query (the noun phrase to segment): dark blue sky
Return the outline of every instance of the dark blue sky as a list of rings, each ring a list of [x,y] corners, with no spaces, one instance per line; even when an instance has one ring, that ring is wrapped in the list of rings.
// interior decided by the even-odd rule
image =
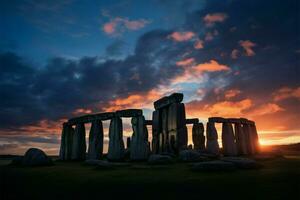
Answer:
[[[0,151],[19,153],[32,144],[46,148],[52,153],[57,151],[61,123],[68,118],[86,113],[108,111],[126,108],[143,108],[146,118],[150,118],[153,108],[152,101],[176,91],[184,93],[188,117],[197,117],[204,122],[211,116],[238,117],[246,117],[256,121],[264,143],[287,143],[300,141],[300,125],[295,123],[300,117],[300,71],[299,67],[300,45],[300,6],[298,0],[254,0],[250,1],[236,0],[193,0],[181,1],[177,0],[129,1],[91,1],[63,0],[59,1],[5,0],[0,2],[0,70],[0,96]],[[126,124],[126,134],[130,135],[130,125]]]

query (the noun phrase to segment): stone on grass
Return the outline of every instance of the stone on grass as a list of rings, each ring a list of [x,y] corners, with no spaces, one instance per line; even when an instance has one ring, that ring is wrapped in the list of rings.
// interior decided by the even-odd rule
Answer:
[[[225,157],[221,159],[223,161],[233,163],[237,168],[244,169],[257,169],[262,167],[263,166],[254,160],[248,158],[236,157]]]
[[[164,164],[169,164],[173,163],[173,160],[171,156],[167,155],[154,154],[150,156],[148,160],[148,163],[151,164],[155,165],[156,163],[157,165]]]
[[[27,150],[22,160],[22,165],[27,166],[48,166],[53,164],[52,159],[47,156],[45,152],[37,148],[31,148]]]
[[[194,150],[184,150],[179,152],[179,158],[181,161],[188,162],[194,162],[207,160],[207,158],[202,156],[201,155],[200,153]]]
[[[236,170],[236,166],[232,163],[223,161],[216,160],[218,161],[209,161],[196,163],[192,165],[192,170],[195,171],[232,171]]]

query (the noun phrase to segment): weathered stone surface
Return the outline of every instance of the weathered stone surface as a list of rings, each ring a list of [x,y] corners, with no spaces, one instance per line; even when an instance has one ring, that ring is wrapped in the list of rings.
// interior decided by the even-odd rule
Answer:
[[[67,131],[65,137],[65,160],[71,160],[72,158],[73,142],[74,133],[75,131],[73,127],[69,125],[67,125],[67,129],[66,129]]]
[[[145,160],[147,159],[149,154],[148,143],[148,131],[146,127],[145,120],[144,116],[140,116],[138,117],[133,117],[131,121],[132,125],[133,132],[131,144],[130,153],[130,159],[133,160]]]
[[[199,123],[199,119],[197,118],[189,118],[191,119],[186,119],[186,122],[184,123],[189,124],[195,124]]]
[[[173,135],[175,138],[175,149],[170,149],[170,152],[176,153],[179,151],[187,148],[187,132],[185,111],[185,107],[183,103],[172,103],[168,108],[168,122],[167,126],[168,130],[169,138]]]
[[[159,138],[161,126],[160,113],[160,112],[161,111],[157,110],[153,112],[152,117],[152,153],[155,154],[159,153],[160,143]]]
[[[114,116],[115,118],[115,112],[106,112],[104,113],[99,113],[86,115],[74,118],[69,119],[68,122],[69,125],[73,125],[81,123],[89,123],[93,121],[100,120],[108,120],[113,118]]]
[[[243,131],[245,135],[246,140],[247,152],[250,155],[254,154],[254,150],[252,144],[252,135],[251,128],[249,124],[243,124]]]
[[[221,123],[226,122],[226,119],[221,117],[210,117],[208,120],[208,122],[217,123]]]
[[[166,108],[162,109],[161,119],[162,123],[162,127],[161,134],[162,136],[160,148],[159,148],[161,152],[168,152],[169,150],[169,145],[168,124],[168,110],[169,109]]]
[[[244,169],[257,169],[262,167],[263,166],[256,161],[251,159],[238,157],[225,157],[221,159],[223,161],[233,163],[237,168]]]
[[[154,102],[154,106],[155,110],[160,109],[169,105],[173,103],[180,103],[183,99],[183,94],[181,93],[174,93],[169,96],[164,97]]]
[[[196,163],[192,165],[192,170],[195,171],[231,171],[236,170],[236,166],[233,163],[221,161],[217,160],[218,161],[209,161]]]
[[[219,154],[219,145],[217,139],[218,141],[218,136],[217,131],[213,122],[209,122],[207,123],[206,136],[207,140],[206,141],[206,148],[209,153],[215,154]]]
[[[204,127],[202,123],[197,123],[193,125],[192,132],[192,138],[194,146],[194,149],[198,150],[202,150],[205,149],[205,140],[204,131]]]
[[[225,120],[229,123],[235,123],[233,124],[237,123],[241,123],[241,120],[238,118],[228,118]]]
[[[131,138],[129,137],[127,137],[126,142],[126,149],[130,149],[131,143]]]
[[[27,150],[22,160],[22,165],[27,166],[45,166],[52,165],[53,163],[50,157],[47,156],[46,153],[41,150],[37,148],[31,148]]]
[[[151,126],[152,124],[152,120],[145,120],[145,124]]]
[[[102,122],[97,120],[98,121],[93,121],[91,127],[89,137],[89,142],[88,155],[88,159],[100,159],[101,155],[102,157],[103,149],[103,127]]]
[[[228,156],[233,156],[237,155],[236,145],[234,135],[233,128],[231,124],[226,122],[222,124],[222,141],[223,151],[223,155]]]
[[[108,154],[107,156],[109,160],[119,160],[123,159],[125,151],[124,147],[123,136],[123,131],[122,122],[121,118],[117,117],[116,117],[111,120],[109,130],[109,141]]]
[[[66,151],[65,148],[66,143],[65,141],[67,129],[67,124],[65,123],[64,122],[61,136],[61,140],[60,149],[59,156],[60,160],[65,160]]]
[[[247,143],[246,143],[247,141],[245,133],[243,132],[243,128],[241,124],[240,123],[236,123],[235,126],[236,146],[237,144],[237,153],[240,155],[247,155],[248,151],[247,153]]]
[[[259,141],[256,127],[255,123],[254,125],[252,124],[249,125],[250,137],[250,141],[251,145],[252,153],[255,154],[259,152],[259,146],[260,148]]]
[[[143,111],[140,109],[124,109],[126,110],[122,110],[116,111],[116,116],[119,117],[136,117],[141,116],[143,115]]]
[[[165,164],[169,164],[173,163],[173,159],[172,157],[167,155],[154,154],[150,156],[148,160],[148,163],[154,165],[159,164],[157,165]]]
[[[75,160],[84,160],[86,156],[86,144],[85,131],[85,127],[83,123],[79,123],[81,124],[77,124],[75,128],[75,132],[73,136],[72,159]]]
[[[197,162],[207,160],[207,158],[202,156],[200,153],[194,150],[183,150],[179,152],[179,158],[181,161],[188,162]]]

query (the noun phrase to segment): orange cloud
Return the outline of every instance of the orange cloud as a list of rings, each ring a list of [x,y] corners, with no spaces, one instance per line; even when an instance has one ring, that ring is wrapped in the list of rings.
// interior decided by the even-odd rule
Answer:
[[[186,31],[188,32],[174,32],[168,36],[168,38],[173,40],[177,42],[181,42],[190,40],[191,39],[195,36],[195,33],[190,31]]]
[[[284,87],[282,88],[277,91],[273,93],[273,97],[274,101],[278,101],[290,98],[296,98],[300,100],[300,87],[294,88]]]
[[[244,49],[247,56],[254,56],[255,54],[255,53],[252,48],[256,46],[257,45],[249,40],[242,40],[240,41],[239,42],[240,46],[244,48],[242,49]]]
[[[194,63],[194,58],[189,58],[176,62],[177,67],[178,66],[184,66],[189,65]]]
[[[149,21],[144,19],[134,20],[130,20],[126,18],[117,17],[112,19],[111,20],[103,25],[102,29],[106,34],[111,35],[117,35],[125,31],[126,30],[138,30],[144,27],[151,22]]]
[[[231,89],[233,90],[229,90],[225,92],[225,98],[228,99],[235,97],[239,94],[241,93],[241,91],[237,89]]]
[[[211,14],[207,14],[203,19],[204,23],[205,21],[206,26],[211,27],[215,25],[217,23],[219,23],[225,21],[228,17],[228,15],[224,13],[215,13]]]
[[[181,67],[183,67],[184,70],[183,73],[177,76],[171,81],[173,84],[182,83],[193,82],[197,83],[202,80],[202,74],[205,72],[210,72],[225,71],[229,71],[230,69],[228,66],[219,64],[218,62],[214,60],[210,60],[209,62],[190,66],[188,65],[192,64],[192,60],[191,59],[189,60],[185,60],[177,62],[178,63],[177,65]]]
[[[87,114],[92,113],[92,110],[88,109],[78,108],[80,109],[76,109],[73,113],[74,115],[81,114]]]
[[[200,49],[204,48],[203,42],[204,43],[202,40],[198,39],[197,38],[194,44],[194,48],[196,49]]]
[[[250,114],[252,116],[257,116],[262,115],[271,114],[281,111],[285,110],[284,109],[278,105],[273,103],[266,103],[268,104],[264,104],[253,110]]]
[[[120,98],[110,101],[107,106],[104,107],[104,110],[107,112],[113,111],[130,108],[148,108],[152,109],[153,105],[153,102],[161,97],[161,95],[158,91],[154,90],[152,90],[144,94],[133,94],[123,98]]]

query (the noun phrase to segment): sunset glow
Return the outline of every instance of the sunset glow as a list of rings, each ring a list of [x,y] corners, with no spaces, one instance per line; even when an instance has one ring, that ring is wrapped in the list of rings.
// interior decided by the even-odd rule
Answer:
[[[183,93],[187,118],[198,118],[205,125],[209,117],[243,117],[255,121],[257,127],[261,145],[287,144],[300,142],[300,75],[299,66],[300,48],[298,11],[290,4],[284,2],[272,5],[270,1],[202,1],[136,1],[129,3],[117,3],[113,1],[101,1],[95,2],[83,1],[76,3],[72,1],[48,2],[15,1],[3,3],[1,7],[0,82],[1,101],[0,106],[0,154],[22,154],[29,146],[37,146],[52,154],[58,153],[62,123],[70,118],[93,113],[108,112],[131,108],[142,109],[146,119],[152,119],[153,102],[162,97],[175,92]],[[132,135],[131,124],[129,119],[124,119],[124,139]],[[109,120],[104,125],[107,140]],[[189,126],[189,144],[192,144],[191,127]],[[151,127],[149,127],[149,142],[151,139]],[[219,138],[222,130],[218,126]],[[88,136],[89,126],[85,127]]]

